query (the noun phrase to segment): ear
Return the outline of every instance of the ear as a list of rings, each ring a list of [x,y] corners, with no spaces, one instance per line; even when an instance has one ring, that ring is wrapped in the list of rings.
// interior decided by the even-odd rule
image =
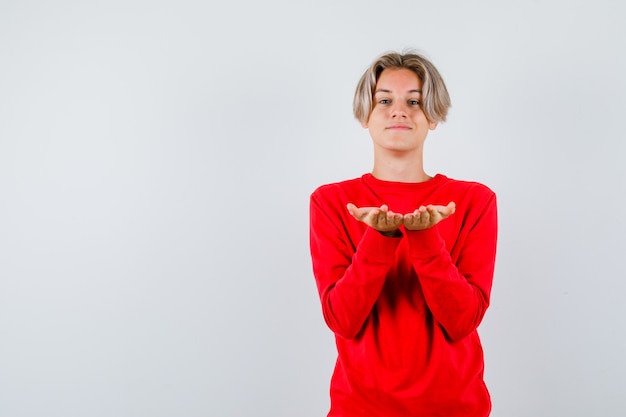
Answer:
[[[438,124],[437,122],[429,122],[429,130],[435,130]]]
[[[362,122],[361,121],[361,126],[365,129],[369,128],[368,127],[369,117],[366,121]]]

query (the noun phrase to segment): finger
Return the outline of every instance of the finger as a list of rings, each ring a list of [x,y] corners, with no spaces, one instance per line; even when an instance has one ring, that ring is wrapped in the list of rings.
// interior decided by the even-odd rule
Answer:
[[[380,209],[376,207],[358,207],[352,203],[348,203],[346,206],[350,214],[358,220],[363,221],[368,217],[372,218],[380,212]]]
[[[348,211],[356,216],[362,217],[371,211],[378,211],[378,207],[358,207],[354,204],[352,203],[348,203],[346,207],[347,207]]]
[[[373,207],[368,210],[363,216],[362,221],[367,223],[368,224],[372,225],[377,223],[380,213],[379,209],[375,207]]]
[[[409,213],[404,216],[404,225],[407,227],[413,227],[417,224],[419,223],[419,217],[419,212],[416,211],[417,214],[413,213]]]
[[[437,205],[430,205],[429,204],[428,209],[431,214],[431,216],[435,214],[435,213],[443,218],[445,218],[454,213],[455,205],[454,203],[449,203],[449,204],[445,206]]]
[[[347,209],[352,216],[356,217],[357,207],[352,203],[348,203],[346,207],[347,207]]]
[[[445,207],[441,206],[432,205],[428,205],[427,207],[427,211],[430,217],[435,217],[442,213],[445,209]]]
[[[446,218],[454,213],[456,208],[456,204],[453,202],[451,202],[447,204],[449,205],[443,206],[436,206],[438,210],[438,211],[443,218]]]

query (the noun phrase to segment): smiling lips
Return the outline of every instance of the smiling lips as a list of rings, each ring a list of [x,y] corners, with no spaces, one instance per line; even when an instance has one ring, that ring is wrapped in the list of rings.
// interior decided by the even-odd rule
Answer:
[[[389,130],[410,130],[411,128],[409,126],[405,125],[392,125],[386,128]]]

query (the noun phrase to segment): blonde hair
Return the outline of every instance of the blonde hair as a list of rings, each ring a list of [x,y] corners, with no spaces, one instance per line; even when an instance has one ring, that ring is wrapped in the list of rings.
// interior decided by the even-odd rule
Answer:
[[[379,56],[363,74],[357,85],[353,102],[353,112],[356,119],[363,123],[367,122],[373,109],[373,96],[377,82],[382,72],[386,69],[407,69],[413,71],[422,82],[422,94],[421,107],[428,120],[435,123],[444,122],[451,104],[449,95],[444,82],[438,70],[427,58],[411,50],[401,53],[389,52]]]

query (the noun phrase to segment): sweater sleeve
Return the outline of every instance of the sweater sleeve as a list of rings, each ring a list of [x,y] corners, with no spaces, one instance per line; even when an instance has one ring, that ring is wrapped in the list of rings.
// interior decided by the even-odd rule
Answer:
[[[489,304],[495,263],[497,232],[497,212],[495,195],[491,193],[481,207],[477,207],[478,215],[473,217],[468,225],[469,229],[463,241],[456,264],[447,249],[444,240],[440,235],[437,226],[421,231],[407,231],[412,263],[420,281],[426,302],[435,319],[443,328],[451,340],[460,340],[477,329]]]
[[[313,269],[321,301],[323,315],[326,323],[334,333],[344,338],[351,339],[357,336],[371,312],[384,284],[387,273],[395,260],[395,251],[401,239],[386,237],[368,226],[359,242],[351,243],[345,222],[358,221],[346,215],[342,216],[339,211],[343,208],[333,207],[315,193],[311,196],[310,207],[310,245]]]

